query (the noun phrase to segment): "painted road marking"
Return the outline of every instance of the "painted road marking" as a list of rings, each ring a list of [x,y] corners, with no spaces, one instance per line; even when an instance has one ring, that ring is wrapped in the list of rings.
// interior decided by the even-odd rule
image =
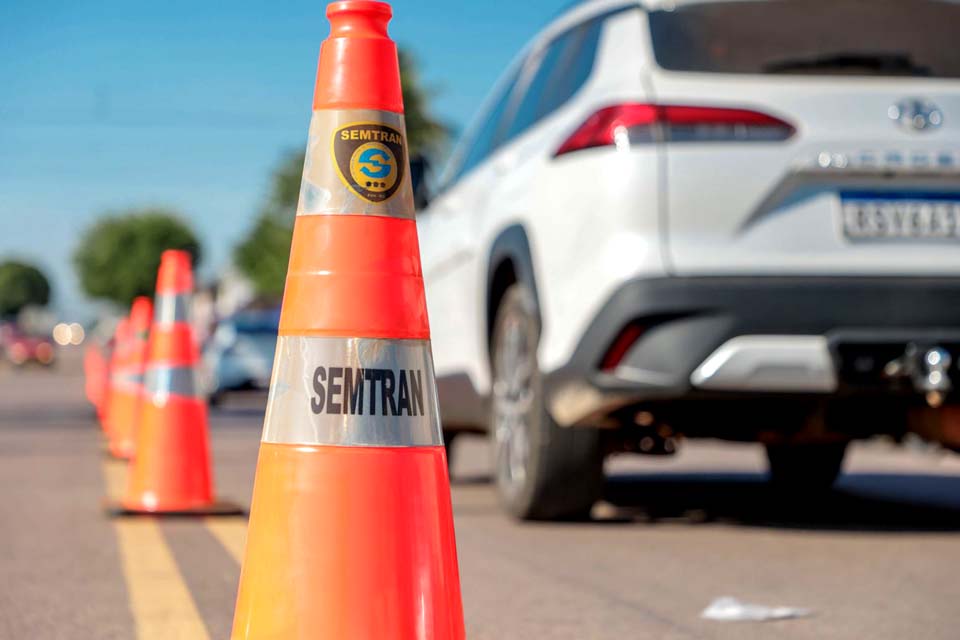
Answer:
[[[226,519],[206,518],[205,523],[206,527],[237,562],[238,564],[242,564],[247,528],[247,520],[243,518],[232,518]]]
[[[232,624],[240,573],[240,567],[231,554],[217,538],[205,527],[202,519],[173,518],[161,520],[159,524],[161,532],[179,567],[186,587],[189,591],[211,638],[222,639],[231,637]]]
[[[154,518],[116,518],[113,523],[118,539],[131,612],[134,618],[137,640],[164,640],[176,638],[209,640],[209,635],[181,573],[155,519]],[[125,465],[109,462],[104,462],[104,474],[109,498],[115,499],[122,494],[125,478]]]

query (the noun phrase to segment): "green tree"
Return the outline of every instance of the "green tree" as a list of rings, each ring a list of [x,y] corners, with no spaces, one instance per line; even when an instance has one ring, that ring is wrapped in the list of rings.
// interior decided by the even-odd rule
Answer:
[[[435,96],[435,91],[425,85],[420,77],[415,57],[401,48],[398,52],[401,77],[401,84],[404,107],[408,147],[410,156],[427,156],[438,153],[450,135],[450,128],[433,115],[429,106],[430,100]]]
[[[24,307],[32,305],[45,306],[50,300],[50,284],[43,272],[33,265],[13,260],[0,263],[0,317],[9,317],[18,314]]]
[[[252,282],[259,297],[267,301],[278,301],[282,296],[288,262],[294,220],[299,194],[304,157],[302,152],[286,154],[273,175],[270,193],[247,236],[234,249],[234,262],[241,272]],[[433,92],[424,85],[418,73],[414,58],[401,48],[399,55],[408,147],[411,156],[428,155],[439,152],[449,135],[449,128],[433,116],[428,107]]]
[[[245,238],[234,249],[234,263],[245,276],[250,279],[258,296],[267,301],[279,301],[283,292],[292,236],[293,225],[299,193],[303,162],[303,153],[287,154],[274,173],[270,193],[253,226]]]
[[[88,296],[111,301],[126,307],[138,295],[153,296],[161,253],[168,249],[182,249],[191,254],[195,266],[201,259],[201,246],[193,231],[175,213],[165,209],[129,210],[103,217],[84,233],[72,259],[82,287]]]

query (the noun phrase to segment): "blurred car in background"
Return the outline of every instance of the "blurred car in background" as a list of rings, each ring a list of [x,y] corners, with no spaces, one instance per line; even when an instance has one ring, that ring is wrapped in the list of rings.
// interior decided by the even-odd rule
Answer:
[[[53,364],[55,359],[55,349],[53,343],[49,338],[28,334],[13,323],[8,323],[0,326],[0,349],[5,360],[15,366],[20,366],[30,363],[34,363],[46,366]]]
[[[960,430],[950,393],[960,354],[960,146],[960,4],[929,0],[651,1],[593,0],[568,9],[532,40],[516,58],[455,150],[429,205],[418,217],[442,415],[448,437],[465,430],[492,433],[498,489],[506,509],[521,518],[559,518],[584,514],[601,493],[603,457],[617,451],[669,454],[676,450],[678,435],[764,442],[774,481],[802,489],[826,488],[838,477],[847,443],[854,438],[911,432],[960,448]]]
[[[268,389],[276,345],[279,321],[279,309],[263,310],[244,310],[220,321],[203,347],[200,385],[213,405],[218,404],[227,392],[249,389]]]

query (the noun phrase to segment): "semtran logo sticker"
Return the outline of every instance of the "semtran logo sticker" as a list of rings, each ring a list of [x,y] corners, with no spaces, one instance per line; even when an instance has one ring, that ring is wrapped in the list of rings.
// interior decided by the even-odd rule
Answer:
[[[334,159],[341,179],[348,188],[359,197],[373,204],[385,202],[395,194],[402,182],[405,163],[404,154],[405,145],[403,136],[397,129],[378,123],[350,123],[334,131],[332,147]]]

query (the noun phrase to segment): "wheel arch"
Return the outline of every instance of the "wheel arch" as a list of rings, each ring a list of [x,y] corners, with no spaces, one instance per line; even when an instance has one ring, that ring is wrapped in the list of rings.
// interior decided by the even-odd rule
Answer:
[[[497,311],[504,294],[512,284],[521,283],[527,287],[532,294],[536,308],[537,319],[542,329],[543,321],[540,311],[539,296],[529,239],[525,228],[520,224],[514,224],[502,230],[491,246],[487,270],[485,329],[488,352],[491,346],[493,329]]]

